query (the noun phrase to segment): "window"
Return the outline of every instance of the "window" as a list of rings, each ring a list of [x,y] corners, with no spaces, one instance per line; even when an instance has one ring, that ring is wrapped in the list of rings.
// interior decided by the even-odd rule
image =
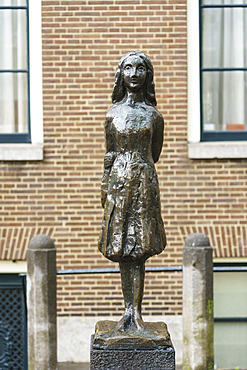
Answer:
[[[28,5],[25,0],[1,0],[0,4],[0,142],[19,142],[24,143],[31,142],[29,118],[29,56],[28,27]]]
[[[214,330],[214,346],[215,368],[246,368],[247,360],[247,292],[246,288],[247,284],[247,278],[246,263],[238,264],[231,264],[231,267],[239,271],[219,272],[214,272],[214,315],[215,319]],[[226,268],[226,263],[222,265]],[[220,267],[220,264],[215,265]]]
[[[42,69],[41,46],[41,0],[36,0],[29,3],[28,0],[0,0],[0,160],[39,160],[43,159],[43,127],[42,104]]]
[[[247,31],[247,0],[187,0],[188,51],[188,154],[190,158],[200,159],[205,158],[247,158],[247,41],[246,37]]]
[[[200,56],[201,108],[201,141],[236,140],[240,140],[247,139],[247,37],[247,0],[201,0],[200,5]]]

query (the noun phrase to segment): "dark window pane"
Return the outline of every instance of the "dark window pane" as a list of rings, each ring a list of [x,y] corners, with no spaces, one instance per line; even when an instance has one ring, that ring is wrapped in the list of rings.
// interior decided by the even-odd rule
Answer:
[[[203,107],[203,131],[232,131],[247,130],[247,72],[239,71],[229,72],[225,71],[223,72],[203,72],[202,77],[202,89],[203,97],[202,95]]]
[[[28,94],[27,87],[27,73],[0,73],[0,133],[24,133],[28,132],[28,105],[27,98]]]
[[[202,52],[203,57],[202,62],[204,68],[214,68],[221,67],[240,68],[247,67],[247,8],[205,8],[202,13],[203,29],[203,39],[202,43],[203,47]]]
[[[27,69],[27,36],[26,32],[27,27],[26,12],[25,10],[0,10],[0,69]]]

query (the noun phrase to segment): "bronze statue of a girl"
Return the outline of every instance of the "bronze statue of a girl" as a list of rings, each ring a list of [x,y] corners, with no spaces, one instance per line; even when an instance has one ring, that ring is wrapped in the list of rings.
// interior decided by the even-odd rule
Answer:
[[[157,175],[154,164],[158,161],[162,148],[164,124],[163,118],[156,108],[156,103],[153,76],[153,67],[149,57],[139,51],[133,51],[123,56],[119,62],[112,94],[113,105],[106,114],[105,123],[105,137],[106,153],[104,159],[104,175],[102,180],[101,197],[104,214],[101,233],[99,240],[99,249],[104,256],[112,261],[119,262],[125,306],[125,312],[123,317],[116,325],[114,330],[123,333],[140,331],[144,330],[144,323],[141,316],[141,306],[144,284],[145,262],[149,257],[161,253],[166,245],[166,237],[162,219]]]

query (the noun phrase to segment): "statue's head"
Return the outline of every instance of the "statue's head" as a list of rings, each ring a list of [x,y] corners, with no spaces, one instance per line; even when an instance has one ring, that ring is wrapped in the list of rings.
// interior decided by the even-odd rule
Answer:
[[[156,102],[154,85],[153,78],[153,66],[148,56],[143,53],[139,51],[133,51],[124,55],[120,60],[118,64],[118,68],[115,75],[115,83],[113,88],[112,97],[112,102],[114,103],[121,102],[125,95],[126,91],[126,87],[124,82],[123,73],[123,69],[127,62],[128,58],[135,56],[141,59],[142,63],[146,66],[146,79],[143,85],[143,90],[146,103],[151,105],[156,106]]]

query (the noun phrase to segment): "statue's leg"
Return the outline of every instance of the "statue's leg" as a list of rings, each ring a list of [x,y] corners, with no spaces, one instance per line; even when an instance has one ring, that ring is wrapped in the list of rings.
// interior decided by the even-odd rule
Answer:
[[[143,261],[139,261],[139,263],[134,265],[133,267],[134,271],[133,298],[134,318],[137,324],[141,325],[142,326],[143,321],[141,315],[141,309],[143,294],[144,288],[145,268],[145,262]]]
[[[141,306],[143,294],[144,285],[145,267],[145,263],[142,261],[138,261],[138,263],[130,262],[119,262],[120,268],[123,294],[125,306],[125,313],[123,317],[118,324],[118,329],[123,331],[131,329],[141,329],[143,326],[143,321],[141,315]]]

